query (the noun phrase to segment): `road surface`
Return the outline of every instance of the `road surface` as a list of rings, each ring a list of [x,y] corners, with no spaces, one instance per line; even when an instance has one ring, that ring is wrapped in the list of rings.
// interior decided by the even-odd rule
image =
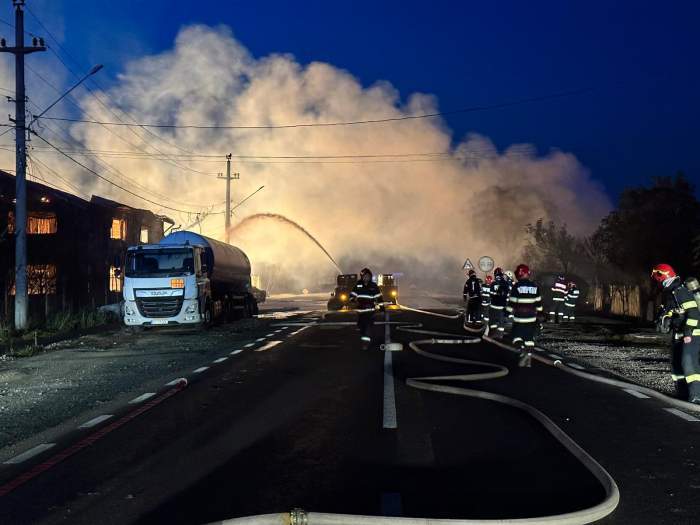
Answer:
[[[387,355],[379,349],[386,327],[377,324],[372,345],[363,349],[351,314],[321,312],[318,306],[270,316],[243,340],[236,336],[213,347],[207,363],[180,375],[188,382],[175,378],[129,403],[74,427],[9,459],[0,469],[0,523],[82,524],[161,523],[205,523],[239,516],[288,511],[299,506],[307,511],[394,516],[497,519],[553,515],[588,508],[604,500],[605,492],[597,478],[539,423],[523,411],[492,401],[419,390],[406,384],[408,378],[483,372],[483,367],[435,361],[410,350],[408,342],[433,337],[405,331],[406,325],[420,323],[420,329],[466,335],[459,321],[406,312],[391,312],[391,339],[404,343],[404,350]],[[538,408],[608,471],[620,488],[620,503],[614,513],[599,523],[656,524],[696,523],[700,512],[700,418],[671,409],[662,402],[582,379],[536,361],[530,369],[518,369],[511,353],[487,342],[477,344],[420,346],[428,352],[504,365],[510,372],[504,377],[468,383],[467,388],[508,396]],[[282,301],[272,309],[288,310]],[[446,385],[465,386],[452,380]]]

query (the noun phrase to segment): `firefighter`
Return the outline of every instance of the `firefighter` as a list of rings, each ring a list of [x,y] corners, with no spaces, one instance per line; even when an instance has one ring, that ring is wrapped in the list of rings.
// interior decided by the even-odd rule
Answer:
[[[491,287],[493,282],[493,278],[491,275],[487,275],[481,289],[481,306],[484,325],[489,323],[489,315],[490,297]]]
[[[463,296],[466,303],[467,321],[475,323],[479,320],[481,297],[481,285],[479,280],[476,276],[476,272],[472,269],[468,273],[468,278],[464,285]]]
[[[516,268],[515,275],[517,281],[510,294],[507,310],[513,314],[512,341],[521,351],[519,366],[530,366],[532,349],[535,345],[535,336],[539,324],[538,316],[543,310],[541,295],[539,285],[530,279],[530,269],[526,264],[521,264]]]
[[[551,323],[558,323],[563,320],[565,305],[564,305],[566,296],[568,292],[565,276],[560,274],[551,288],[552,296],[552,302],[549,313]]]
[[[578,300],[580,293],[575,282],[572,281],[568,283],[568,291],[565,300],[564,305],[565,309],[563,319],[565,321],[575,321],[575,312],[576,304]]]
[[[489,334],[500,337],[504,335],[505,329],[505,309],[507,305],[508,296],[510,292],[510,287],[502,269],[499,267],[494,270],[494,278],[491,285],[489,315]]]
[[[371,342],[371,333],[374,323],[374,312],[379,306],[383,304],[382,295],[377,284],[372,281],[372,273],[369,268],[364,268],[360,273],[360,279],[355,286],[351,294],[350,300],[357,303],[358,321],[358,325],[363,343],[368,344]]]
[[[659,318],[661,331],[672,332],[671,363],[672,377],[676,384],[677,393],[680,397],[693,403],[700,404],[700,311],[692,293],[682,282],[670,265],[666,264],[658,264],[652,270],[652,278],[661,285],[663,289],[661,314]]]

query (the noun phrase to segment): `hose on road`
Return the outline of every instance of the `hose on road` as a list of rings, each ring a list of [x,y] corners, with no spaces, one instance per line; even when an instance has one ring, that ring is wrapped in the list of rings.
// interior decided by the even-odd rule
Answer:
[[[436,381],[461,381],[466,382],[502,378],[509,374],[508,367],[494,363],[447,356],[424,350],[419,346],[429,344],[438,345],[475,344],[481,342],[481,337],[466,337],[462,335],[422,330],[420,324],[398,326],[396,330],[426,335],[432,335],[440,337],[409,342],[409,347],[417,354],[430,359],[459,364],[486,368],[487,371],[467,374],[417,377],[405,380],[407,385],[420,390],[464,396],[498,402],[521,410],[535,419],[561,444],[588,469],[604,488],[606,496],[603,501],[593,507],[563,514],[539,517],[510,519],[442,519],[355,515],[306,512],[296,509],[288,513],[262,515],[245,517],[216,522],[221,525],[496,525],[583,525],[599,520],[613,512],[619,503],[619,489],[610,474],[550,419],[534,407],[518,400],[494,393],[433,383]],[[460,317],[424,312],[437,317],[456,319]],[[419,310],[401,307],[406,310],[423,313]]]

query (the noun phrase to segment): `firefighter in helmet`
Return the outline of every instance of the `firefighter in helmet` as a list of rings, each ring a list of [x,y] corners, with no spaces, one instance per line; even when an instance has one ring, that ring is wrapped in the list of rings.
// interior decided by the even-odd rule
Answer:
[[[563,319],[565,321],[575,321],[575,314],[576,304],[579,298],[580,292],[575,282],[572,281],[568,283],[568,291],[565,297],[564,305],[565,309]]]
[[[568,291],[565,276],[560,274],[551,288],[552,296],[552,303],[549,312],[550,322],[554,323],[558,323],[563,320],[565,308],[565,302]]]
[[[494,270],[494,279],[491,285],[490,296],[489,319],[489,334],[493,336],[503,336],[505,331],[505,311],[510,290],[510,286],[506,277],[502,269],[499,267]]]
[[[489,318],[490,295],[493,278],[491,275],[486,275],[485,281],[482,285],[481,290],[481,307],[483,319],[484,324],[489,324]]]
[[[512,343],[521,349],[521,354],[518,366],[530,366],[531,353],[535,345],[535,337],[538,325],[538,316],[543,310],[541,295],[539,285],[530,279],[530,269],[526,264],[521,264],[516,268],[515,275],[517,281],[511,290],[507,310],[513,314]]]
[[[369,268],[364,268],[360,273],[360,279],[355,286],[351,294],[350,301],[357,302],[358,322],[362,342],[367,345],[371,342],[371,333],[374,323],[374,316],[375,310],[383,304],[382,295],[377,284],[372,281],[372,273]]]
[[[660,331],[672,333],[671,363],[672,377],[676,384],[677,393],[682,399],[686,399],[693,403],[700,404],[700,365],[699,361],[700,347],[700,311],[693,295],[669,264],[657,264],[652,270],[652,278],[662,286],[663,290],[661,311],[658,321]]]
[[[480,280],[477,278],[476,273],[472,268],[468,272],[468,278],[464,285],[463,296],[466,303],[466,321],[474,323],[479,320],[481,297],[481,293],[482,293]]]

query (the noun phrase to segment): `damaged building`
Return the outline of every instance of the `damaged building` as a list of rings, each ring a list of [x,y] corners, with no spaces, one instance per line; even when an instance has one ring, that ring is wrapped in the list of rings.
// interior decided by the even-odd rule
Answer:
[[[44,319],[56,311],[75,311],[82,308],[93,308],[121,300],[122,278],[115,270],[115,258],[122,256],[128,246],[132,245],[158,242],[164,235],[167,223],[171,228],[174,221],[147,210],[139,209],[93,195],[89,201],[76,196],[39,183],[27,181],[27,268],[30,317],[35,320]],[[2,297],[0,304],[0,319],[7,321],[13,319],[15,238],[15,176],[0,170],[0,290]]]

